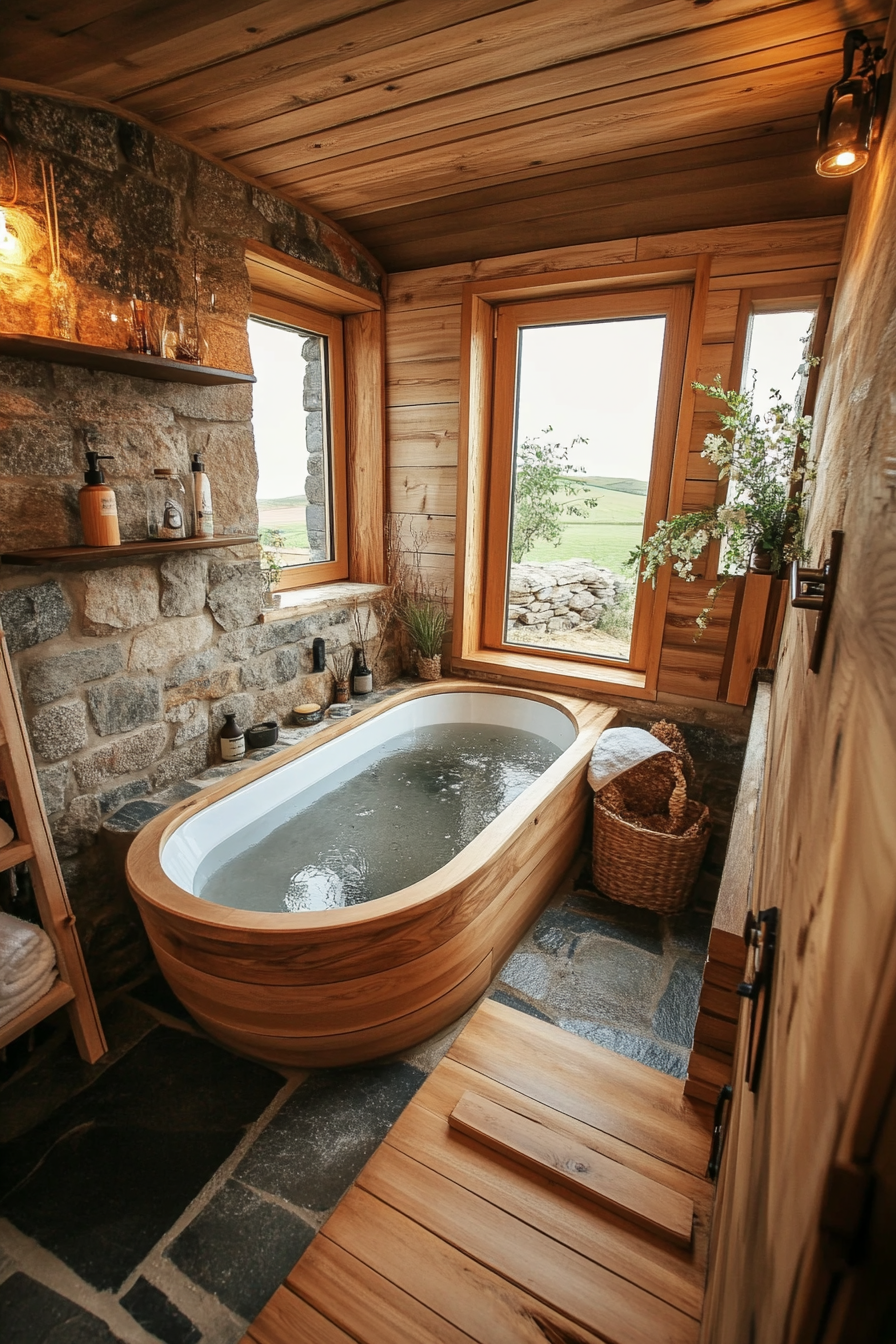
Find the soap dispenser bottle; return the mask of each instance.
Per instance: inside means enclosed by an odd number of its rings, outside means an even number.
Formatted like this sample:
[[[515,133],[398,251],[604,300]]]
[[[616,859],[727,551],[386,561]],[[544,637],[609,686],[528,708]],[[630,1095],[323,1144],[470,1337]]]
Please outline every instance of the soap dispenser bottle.
[[[102,455],[93,450],[87,450],[88,469],[85,473],[85,484],[79,491],[79,509],[86,546],[116,546],[121,544],[116,498],[113,490],[105,481],[103,470],[99,466],[99,460],[113,460],[110,455]]]
[[[200,459],[198,453],[193,453],[191,465],[192,489],[193,533],[194,537],[210,538],[214,537],[214,529],[212,500],[209,480],[204,471],[204,463]]]

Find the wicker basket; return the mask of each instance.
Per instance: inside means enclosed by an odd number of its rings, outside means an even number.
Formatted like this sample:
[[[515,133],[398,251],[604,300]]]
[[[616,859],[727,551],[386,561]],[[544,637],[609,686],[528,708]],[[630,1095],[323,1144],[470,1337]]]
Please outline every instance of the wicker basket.
[[[432,681],[437,680],[441,678],[441,655],[438,654],[432,657],[425,657],[417,651],[416,656],[417,673],[420,679]]]
[[[707,846],[710,832],[709,810],[705,805],[687,798],[686,769],[692,778],[693,766],[689,756],[680,761],[674,750],[655,756],[617,777],[594,796],[593,878],[597,889],[613,899],[668,915],[684,909]]]

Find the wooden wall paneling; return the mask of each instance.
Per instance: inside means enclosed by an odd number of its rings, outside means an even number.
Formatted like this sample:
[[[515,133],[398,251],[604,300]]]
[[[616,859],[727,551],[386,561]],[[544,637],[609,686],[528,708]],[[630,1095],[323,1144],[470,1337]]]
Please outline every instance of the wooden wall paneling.
[[[804,219],[787,219],[752,225],[704,228],[668,234],[639,237],[637,247],[637,259],[643,260],[709,251],[713,256],[713,277],[742,273],[792,269],[805,265],[809,254],[817,264],[838,263],[841,255],[846,219],[841,215]]]
[[[389,363],[386,368],[386,395],[388,407],[417,406],[458,403],[460,367],[459,359],[449,360],[412,360]]]
[[[357,582],[382,583],[386,578],[384,546],[386,444],[384,390],[384,316],[381,310],[347,315],[343,322],[346,366],[349,371],[346,392],[346,426],[348,450],[349,548],[349,578]]]
[[[386,325],[386,358],[390,365],[408,360],[457,360],[460,343],[460,308],[453,305],[434,309],[412,310],[388,309]]]
[[[390,462],[393,467],[414,466],[457,466],[458,406],[450,403],[417,405],[391,409],[389,418]]]
[[[691,311],[685,355],[675,443],[668,501],[664,516],[668,517],[680,510],[687,459],[687,454],[696,402],[690,385],[698,375],[706,315],[711,265],[710,254],[697,257]],[[664,655],[663,636],[672,577],[670,566],[664,566],[656,579],[646,668],[648,688],[666,689],[660,685]]]
[[[457,496],[457,468],[444,466],[418,468],[410,467],[390,467],[390,506],[392,511],[402,513],[455,515]]]

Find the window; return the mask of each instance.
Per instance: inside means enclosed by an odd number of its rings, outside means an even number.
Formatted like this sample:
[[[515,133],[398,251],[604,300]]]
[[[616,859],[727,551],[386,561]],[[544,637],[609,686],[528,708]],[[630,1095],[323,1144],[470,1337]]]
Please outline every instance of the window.
[[[257,499],[261,546],[278,576],[276,586],[281,589],[348,576],[342,320],[283,300],[255,297],[248,326],[250,351],[256,379],[253,396],[253,426],[258,467]]]
[[[259,522],[264,546],[282,569],[278,589],[309,587],[347,578],[358,583],[384,583],[386,570],[384,548],[385,478],[385,404],[383,303],[381,295],[254,241],[246,249],[245,260],[252,293],[248,333],[256,381],[253,391],[253,421],[259,470]]]
[[[653,595],[626,566],[627,557],[666,512],[691,290],[682,285],[650,290],[512,303],[497,306],[486,581],[483,633],[486,648],[585,662],[595,668],[645,669]]]

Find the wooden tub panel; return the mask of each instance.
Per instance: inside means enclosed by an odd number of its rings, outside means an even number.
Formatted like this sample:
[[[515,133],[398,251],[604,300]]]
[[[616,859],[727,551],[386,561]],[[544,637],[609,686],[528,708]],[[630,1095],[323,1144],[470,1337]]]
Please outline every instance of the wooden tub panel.
[[[550,837],[545,836],[540,848],[515,882],[506,886],[472,924],[451,940],[422,957],[386,971],[348,981],[292,986],[255,984],[213,976],[178,961],[156,946],[157,960],[171,988],[195,1018],[225,1025],[230,1032],[248,1031],[261,1036],[315,1037],[327,1032],[336,1036],[392,1022],[436,1001],[467,979],[488,955],[496,969],[538,913],[577,849],[582,823],[574,814]]]
[[[400,923],[392,915],[334,928],[294,927],[288,930],[247,931],[224,924],[200,923],[174,912],[163,911],[134,893],[151,942],[179,961],[205,973],[261,984],[325,984],[403,965],[462,933],[491,903],[497,893],[542,852],[543,846],[574,814],[581,834],[591,793],[585,777],[586,763],[580,763],[536,812],[509,834],[499,853],[488,856],[488,865],[465,881],[436,893],[427,901],[404,911]]]
[[[269,1063],[298,1067],[331,1067],[348,1065],[388,1055],[416,1044],[455,1021],[488,989],[492,976],[492,959],[490,954],[461,983],[433,1002],[425,1005],[414,1012],[379,1025],[356,1031],[310,1037],[268,1035],[233,1029],[213,1018],[198,1013],[195,1018],[211,1035],[237,1053]]]

